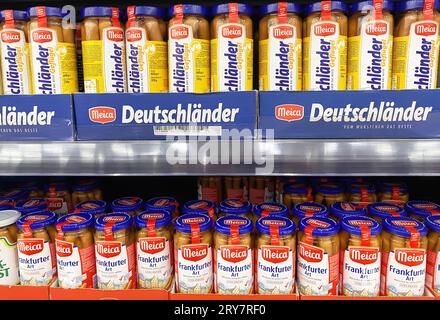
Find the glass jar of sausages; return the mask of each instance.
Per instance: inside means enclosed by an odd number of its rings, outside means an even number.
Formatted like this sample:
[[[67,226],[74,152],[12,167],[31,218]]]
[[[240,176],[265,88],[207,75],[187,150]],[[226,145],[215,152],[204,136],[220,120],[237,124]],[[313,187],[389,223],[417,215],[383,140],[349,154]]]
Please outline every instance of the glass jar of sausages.
[[[341,201],[345,201],[345,194],[342,186],[338,184],[334,183],[336,184],[326,183],[328,184],[322,184],[318,185],[316,192],[317,190],[317,192],[315,196],[315,202],[320,203],[324,205],[329,206],[335,202]]]
[[[219,208],[219,217],[225,216],[228,215],[237,215],[244,216],[251,220],[252,220],[252,206],[250,202],[248,201],[244,201],[241,199],[226,199],[220,203]]]
[[[301,19],[302,10],[301,5],[296,3],[279,2],[266,5],[260,7],[260,15],[264,17],[259,21],[259,82],[260,90],[273,91],[295,91],[302,90],[302,17]]]
[[[218,205],[222,198],[222,191],[223,187],[222,182],[222,177],[198,177],[198,200],[207,200],[212,202]]]
[[[283,203],[283,199],[284,191],[285,186],[289,184],[306,184],[306,180],[302,177],[276,177],[275,182],[275,202],[282,203]]]
[[[382,203],[378,202],[380,203],[374,203],[367,206],[368,213],[369,215],[380,223],[382,223],[385,218],[390,217],[400,217],[407,216],[407,214],[405,210],[401,207],[393,204],[386,203]]]
[[[299,224],[298,243],[297,283],[299,293],[303,295],[337,295],[339,282],[339,261],[340,241],[338,233],[340,228],[338,223],[329,218],[323,217],[309,217],[301,220]]]
[[[15,222],[20,218],[20,212],[13,210],[2,210],[0,213],[0,261],[2,261],[2,266],[0,269],[0,285],[17,285],[20,283],[19,272],[19,268],[17,254],[17,237],[18,229]]]
[[[93,215],[86,213],[74,213],[59,218],[56,225],[57,232],[56,241],[56,247],[57,265],[59,286],[63,288],[94,288],[96,285],[96,269],[95,252],[93,228],[94,222]]]
[[[251,6],[247,4],[237,3],[228,3],[213,6],[211,12],[214,17],[211,23],[211,91],[215,92],[248,91],[253,89],[253,23],[251,17],[253,11]]]
[[[92,200],[90,201],[81,202],[75,206],[74,211],[75,213],[80,212],[87,213],[91,214],[94,218],[97,218],[107,213],[107,204],[105,201],[99,200]]]
[[[334,219],[339,222],[340,221],[345,217],[362,216],[366,216],[367,212],[366,207],[357,203],[351,202],[336,202],[330,206],[330,217]]]
[[[299,221],[304,218],[307,217],[327,217],[329,213],[327,207],[321,204],[312,202],[304,202],[294,206],[292,210],[293,216],[293,220],[298,227],[299,225]]]
[[[34,94],[68,94],[78,92],[78,83],[75,44],[75,26],[69,25],[63,18],[62,9],[54,7],[37,6],[28,9],[28,15],[30,19],[28,25],[30,48],[32,83]]]
[[[212,221],[207,215],[199,214],[185,214],[177,218],[174,222],[175,233],[174,236],[174,252],[176,288],[176,293],[206,294],[213,292],[213,255]],[[200,271],[196,274],[190,270],[197,270]]]
[[[258,235],[256,247],[256,294],[289,294],[293,293],[295,286],[296,258],[296,226],[292,221],[285,217],[277,216],[267,216],[259,219],[256,224]],[[276,272],[271,272],[276,269]]]
[[[215,223],[214,244],[215,249],[214,254],[215,288],[215,293],[224,294],[249,294],[253,293],[254,283],[254,253],[253,255],[254,244],[252,238],[253,224],[251,220],[243,216],[231,215],[219,218]]]
[[[264,202],[270,202],[274,201],[274,177],[249,177],[249,200],[252,204],[256,204]]]
[[[9,189],[11,190],[1,191],[0,194],[0,201],[3,200],[10,204],[10,205],[14,206],[19,202],[28,198],[29,192],[28,190],[16,189]]]
[[[6,95],[32,94],[29,53],[28,46],[29,41],[28,34],[28,17],[27,12],[16,10],[2,10],[0,13],[0,42],[2,54],[1,61],[2,68],[3,92]]]
[[[25,190],[29,193],[28,197],[31,198],[44,198],[45,194],[44,188],[43,184],[39,181],[32,181],[26,183],[20,184],[18,188],[24,190]]]
[[[350,196],[349,201],[353,202],[364,203],[366,204],[369,203],[377,202],[376,191],[376,189],[374,185],[370,184],[352,184],[350,187]]]
[[[147,200],[145,203],[145,209],[149,210],[150,209],[159,209],[157,208],[163,209],[168,211],[172,214],[174,218],[178,216],[179,214],[179,203],[175,198],[171,197],[158,197]]]
[[[70,213],[72,210],[73,206],[71,194],[69,186],[63,182],[56,182],[48,184],[45,189],[46,191],[46,197],[48,204],[48,209],[60,215],[64,215]]]
[[[217,217],[217,209],[214,203],[210,201],[206,200],[193,200],[185,203],[182,207],[182,214],[186,214],[195,213],[208,215],[212,220],[214,222],[216,221]]]
[[[422,222],[423,222],[427,219],[426,218],[432,215],[434,216],[436,215],[440,215],[440,205],[437,204],[433,202],[420,200],[414,200],[406,203],[405,208],[406,212],[407,212],[409,217],[416,219]]]
[[[82,180],[73,185],[72,186],[72,199],[73,205],[77,205],[77,204],[85,201],[94,200],[102,200],[103,198],[102,192],[96,180]]]
[[[149,289],[159,289],[170,290],[173,280],[173,243],[171,225],[172,216],[168,211],[161,209],[155,209],[141,213],[135,217],[137,258],[137,278],[138,288]],[[155,264],[150,262],[155,260]]]
[[[380,192],[378,196],[378,202],[386,202],[395,204],[403,206],[407,202],[409,201],[409,196],[408,189],[407,185],[403,183],[399,183],[391,182],[389,183],[388,182],[380,184]]]
[[[385,296],[423,296],[425,288],[426,258],[426,253],[428,245],[427,232],[427,228],[421,221],[406,217],[391,217],[384,219],[383,226],[384,230],[382,236],[383,236],[382,273],[382,277],[380,293]]]
[[[429,230],[428,237],[427,267],[426,274],[426,285],[433,290],[436,294],[440,294],[440,216],[431,216],[426,218],[426,224]]]
[[[224,194],[225,198],[238,198],[246,200],[248,200],[248,177],[230,177],[228,176],[223,178],[225,191],[224,190]]]
[[[18,257],[19,264],[20,284],[31,286],[45,286],[50,284],[56,277],[57,272],[56,263],[55,243],[56,233],[55,225],[56,219],[56,214],[48,211],[28,214],[17,220],[18,233],[17,237]]]
[[[314,200],[313,191],[311,187],[304,184],[284,184],[283,202],[288,208],[292,209],[296,205],[300,203],[307,202],[313,202]]]
[[[110,290],[132,289],[136,288],[136,267],[135,238],[133,230],[133,220],[132,216],[126,213],[110,213],[100,217],[95,220],[95,232],[94,236],[97,273],[97,288],[101,289]]]
[[[367,296],[372,297],[379,296],[380,283],[381,257],[382,241],[381,236],[382,226],[375,220],[369,217],[361,216],[348,216],[341,219],[340,247],[341,251],[340,258],[340,263],[341,295],[348,296]]]
[[[289,210],[285,205],[271,202],[265,202],[267,203],[262,203],[254,205],[253,210],[253,221],[255,224],[257,220],[263,217],[272,216],[279,216],[287,218],[289,217]]]
[[[143,211],[144,202],[141,198],[137,197],[125,197],[114,200],[113,203],[112,201],[111,208],[112,212],[124,212],[130,214],[131,216],[135,216]]]
[[[46,199],[40,198],[31,198],[31,199],[19,201],[16,205],[15,208],[17,210],[23,215],[30,213],[43,211],[47,211],[48,209],[48,204]]]

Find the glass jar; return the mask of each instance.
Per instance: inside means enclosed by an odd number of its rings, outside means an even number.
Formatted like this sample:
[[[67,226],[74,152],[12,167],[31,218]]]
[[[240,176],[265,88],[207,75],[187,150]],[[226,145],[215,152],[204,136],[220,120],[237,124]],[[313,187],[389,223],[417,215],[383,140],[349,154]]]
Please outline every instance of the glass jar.
[[[303,73],[303,86],[304,90],[319,91],[346,90],[347,54],[347,38],[348,20],[345,14],[347,10],[346,2],[336,1],[326,2],[318,1],[306,5],[305,10],[306,17],[303,24],[303,41],[304,45],[303,64],[304,68]],[[333,56],[335,65],[329,66],[329,53]]]
[[[4,53],[1,58],[3,87],[3,93],[6,95],[32,94],[31,83],[28,43],[29,43],[28,34],[28,17],[27,12],[16,10],[2,10],[0,13],[0,35],[2,51]]]
[[[126,43],[127,87],[129,93],[168,92],[168,72],[167,49],[167,26],[163,19],[165,15],[165,10],[161,8],[149,6],[129,6],[127,9],[128,20],[126,24]]]
[[[284,191],[282,196],[283,202],[290,210],[296,205],[305,202],[313,202],[314,200],[313,191],[311,187],[304,184],[288,184],[284,186]]]
[[[428,244],[427,234],[428,230],[423,223],[414,219],[406,217],[390,217],[383,220],[383,226],[384,230],[383,232],[382,275],[381,287],[380,294],[386,296],[423,296],[425,289],[426,255]]]
[[[13,210],[2,210],[0,213],[0,261],[2,262],[2,266],[0,270],[0,285],[17,285],[20,283],[19,272],[19,268],[17,254],[17,237],[18,229],[15,222],[20,218],[20,212]]]
[[[268,203],[262,203],[254,205],[253,210],[253,218],[252,220],[255,224],[258,219],[259,219],[263,217],[272,216],[279,216],[287,218],[289,217],[289,209],[284,205],[276,203],[270,202],[266,202]]]
[[[304,218],[307,217],[327,217],[328,215],[328,211],[327,207],[318,203],[310,202],[304,202],[294,206],[292,210],[293,216],[293,220],[298,227],[299,225],[299,221]]]
[[[301,5],[296,3],[279,2],[266,5],[260,7],[260,14],[263,18],[259,21],[259,86],[260,90],[273,91],[302,91],[302,9]]]
[[[283,201],[284,189],[286,185],[291,184],[306,184],[306,179],[302,177],[276,177],[275,184],[275,202],[280,203],[284,203]]]
[[[391,182],[387,182],[380,185],[380,192],[378,196],[378,202],[386,202],[396,204],[402,206],[409,201],[409,196],[407,184]]]
[[[440,216],[431,216],[426,218],[426,224],[429,229],[428,238],[427,266],[426,275],[426,286],[431,289],[437,294],[440,294]]]
[[[368,184],[352,184],[350,187],[350,196],[349,201],[353,202],[364,203],[366,204],[369,203],[377,202],[376,189],[374,185]]]
[[[37,181],[32,181],[26,183],[20,184],[18,188],[26,191],[29,192],[28,197],[29,198],[43,198],[45,197],[45,193],[44,188],[41,182]]]
[[[97,218],[107,213],[107,204],[105,201],[99,200],[92,200],[90,201],[81,202],[75,206],[74,211],[75,213],[79,212],[92,214],[91,215],[95,218]]]
[[[95,244],[97,283],[97,288],[108,290],[136,289],[136,266],[135,239],[132,226],[133,222],[132,216],[126,213],[110,213],[100,217],[95,220],[95,232],[94,236]]]
[[[76,213],[64,216],[58,219],[56,224],[57,234],[55,243],[56,247],[57,266],[59,286],[62,288],[94,288],[96,284],[96,266],[95,251],[93,229],[94,220],[92,215],[87,213]]]
[[[422,222],[424,222],[427,217],[431,216],[440,215],[440,205],[437,204],[429,201],[415,200],[414,201],[410,201],[406,203],[405,208],[406,212],[408,213],[409,217],[413,218]]]
[[[207,200],[212,202],[218,205],[222,199],[222,187],[223,189],[222,181],[222,177],[198,177],[198,200]]]
[[[213,292],[213,263],[212,248],[213,244],[212,233],[212,221],[207,215],[199,214],[185,214],[175,219],[174,224],[175,231],[174,238],[175,282],[177,293],[205,294]],[[197,270],[200,271],[196,274],[189,270]]]
[[[253,251],[254,245],[252,237],[253,225],[252,221],[246,217],[234,215],[230,215],[219,218],[215,223],[214,244],[214,258],[215,282],[214,289],[215,293],[224,294],[252,294],[254,286],[254,259]]]
[[[368,214],[373,218],[380,223],[382,223],[385,218],[390,217],[400,217],[407,216],[407,214],[405,210],[401,207],[400,206],[388,203],[378,202],[380,203],[375,203],[367,205]]]
[[[47,286],[55,279],[57,274],[55,246],[56,231],[55,227],[56,217],[55,213],[47,211],[28,214],[17,220],[18,233],[17,237],[18,257],[19,264],[20,284],[30,286]]]
[[[48,210],[48,204],[46,199],[37,199],[33,199],[23,200],[18,202],[15,207],[15,210],[17,210],[23,215],[35,212],[46,211]]]
[[[185,4],[175,5],[170,7],[168,16],[171,18],[168,24],[168,51],[169,79],[169,92],[186,92],[205,93],[210,92],[210,31],[208,19],[209,11],[207,7],[199,5]],[[187,64],[183,65],[181,62],[185,56]]]
[[[264,202],[274,202],[274,181],[273,177],[249,177],[249,200],[252,204],[256,204]]]
[[[225,177],[223,178],[224,182],[224,186],[225,190],[224,195],[227,199],[234,198],[242,199],[244,200],[248,200],[248,178],[246,177]]]
[[[351,14],[348,21],[348,63],[347,86],[347,90],[391,90],[392,55],[394,23],[393,12],[394,6],[392,1],[388,0],[377,1],[369,0],[366,1],[362,0],[351,4],[349,9]]]
[[[381,236],[382,226],[375,220],[369,217],[361,216],[347,216],[341,220],[340,247],[341,251],[340,256],[340,271],[341,287],[340,294],[346,296],[365,296],[372,297],[379,296],[380,283],[381,257],[382,241]]]
[[[173,218],[175,218],[180,215],[179,214],[179,203],[175,198],[171,197],[158,197],[150,199],[149,200],[145,202],[145,209],[149,210],[152,209],[158,209],[158,208],[166,210],[170,212],[173,216]]]
[[[82,180],[72,186],[72,199],[73,205],[77,205],[79,203],[92,200],[103,200],[102,190],[100,189],[97,181],[93,180]]]
[[[111,205],[111,208],[112,212],[124,212],[130,214],[131,216],[135,216],[143,211],[144,202],[141,198],[132,196],[134,197],[127,197],[119,198],[113,201]]]
[[[299,293],[303,295],[337,295],[339,282],[339,261],[340,241],[338,233],[340,228],[338,223],[329,218],[321,217],[308,217],[301,220],[299,224],[298,241],[297,283]]]
[[[267,216],[259,219],[256,224],[258,235],[256,249],[256,294],[293,294],[295,287],[296,255],[296,226],[292,221],[285,217],[277,216]],[[271,271],[276,269],[275,273]]]
[[[125,48],[125,36],[123,27],[120,20],[120,10],[117,8],[98,6],[99,7],[86,7],[82,9],[80,13],[81,23],[82,52],[83,62],[84,88],[86,93],[123,93],[127,91]]]
[[[345,217],[362,216],[366,216],[367,212],[366,207],[357,203],[351,202],[336,202],[330,206],[330,218],[332,218],[339,222],[340,221]]]
[[[338,184],[320,184],[317,188],[317,192],[315,196],[315,202],[320,203],[327,206],[331,206],[333,203],[345,201],[345,194],[342,186]]]
[[[253,23],[251,17],[253,11],[251,5],[239,3],[227,3],[217,5],[212,7],[211,13],[214,17],[211,22],[211,92],[245,91],[253,90]]]
[[[69,94],[78,92],[78,83],[75,44],[75,26],[68,25],[67,20],[63,22],[63,16],[62,9],[54,7],[37,6],[28,9],[29,22],[28,23],[28,37],[30,44],[30,52],[32,83],[34,94]]]
[[[60,215],[64,215],[72,212],[73,206],[72,199],[69,186],[63,182],[55,182],[48,185],[45,187],[46,193],[46,197],[48,204],[48,209]]]
[[[208,215],[212,220],[214,222],[216,221],[217,217],[217,209],[214,203],[210,201],[204,200],[193,200],[185,203],[182,207],[182,215],[185,214],[195,213]]]
[[[168,211],[160,209],[143,212],[135,217],[137,258],[137,278],[138,288],[147,289],[160,289],[169,290],[173,282],[173,243],[171,225],[171,215]],[[158,261],[152,264],[151,261]]]
[[[0,194],[0,201],[5,201],[4,204],[8,204],[14,206],[19,202],[28,198],[29,192],[28,190],[16,189],[11,189],[9,190],[1,191]]]
[[[250,202],[248,201],[244,201],[241,199],[237,199],[239,198],[233,199],[234,198],[230,199],[226,199],[220,203],[219,208],[219,217],[225,216],[228,215],[235,215],[244,216],[249,219],[252,220],[252,206]]]

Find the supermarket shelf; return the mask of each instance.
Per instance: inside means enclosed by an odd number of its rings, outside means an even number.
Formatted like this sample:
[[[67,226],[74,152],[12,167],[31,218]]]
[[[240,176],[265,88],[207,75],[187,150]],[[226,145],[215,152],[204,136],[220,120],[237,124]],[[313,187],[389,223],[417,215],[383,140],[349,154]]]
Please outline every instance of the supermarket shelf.
[[[207,163],[207,158],[203,157],[198,161],[197,152],[204,144],[203,142],[141,141],[60,142],[0,142],[0,175],[148,175],[264,175],[269,173],[262,170],[255,170],[267,167],[264,160],[273,158],[274,168],[272,175],[360,175],[364,176],[381,175],[440,175],[440,140],[276,140],[274,141],[258,141],[253,145],[247,141],[240,142],[241,152],[221,152],[220,148],[213,164]],[[171,158],[175,161],[180,160],[178,164],[170,164],[167,160],[169,154],[180,154]],[[227,164],[222,164],[221,159],[228,159]]]

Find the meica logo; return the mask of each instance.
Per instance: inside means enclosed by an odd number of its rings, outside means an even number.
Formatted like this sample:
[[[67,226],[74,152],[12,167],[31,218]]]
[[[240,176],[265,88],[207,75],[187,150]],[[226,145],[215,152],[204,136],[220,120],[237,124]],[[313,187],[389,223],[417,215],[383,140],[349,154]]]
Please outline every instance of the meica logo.
[[[220,253],[223,260],[233,263],[238,263],[236,262],[244,261],[248,256],[248,246],[242,245],[233,246],[227,245],[229,246],[222,246],[220,249]]]
[[[76,215],[72,214],[68,216],[67,215],[66,221],[72,223],[78,223],[86,221],[87,220],[83,217]]]
[[[121,199],[123,200],[119,200],[118,203],[120,205],[132,205],[136,203],[138,201],[135,199]]]
[[[32,40],[35,42],[40,43],[44,43],[53,41],[53,32],[49,30],[37,30],[32,33]]]
[[[290,122],[302,120],[304,117],[304,107],[300,105],[290,104],[283,104],[285,105],[280,105],[275,107],[275,116],[278,120]]]
[[[57,240],[56,243],[56,250],[57,256],[63,257],[67,257],[72,255],[73,251],[73,244],[69,242],[61,241]]]
[[[306,212],[320,212],[322,208],[309,205],[301,205],[300,207],[299,205],[299,210]]]
[[[194,209],[198,209],[207,208],[208,206],[208,204],[204,201],[198,201],[194,203],[189,206],[189,208]]]
[[[122,247],[120,242],[96,242],[96,250],[99,255],[105,258],[109,258],[114,257],[120,255]]]
[[[301,257],[305,260],[309,262],[316,263],[322,261],[323,257],[323,249],[317,247],[311,246],[301,242],[299,245],[299,253]]]
[[[189,28],[185,26],[174,26],[176,27],[172,27],[170,31],[170,35],[172,39],[178,40],[187,38],[189,35]]]
[[[48,218],[48,216],[46,215],[31,215],[27,217],[24,219],[27,221],[42,221]]]
[[[262,246],[261,249],[262,258],[267,261],[276,264],[283,262],[288,260],[289,256],[289,249],[288,247],[266,246]]]
[[[224,222],[225,225],[238,225],[238,226],[242,225],[246,225],[247,223],[247,221],[246,220],[232,219],[225,219]]]
[[[31,207],[39,204],[40,202],[40,200],[32,199],[34,200],[30,200],[24,203],[23,206],[23,207],[28,208],[26,207]]]
[[[156,201],[155,200],[154,206],[159,207],[165,206],[169,204],[170,201],[167,199],[160,199]]]
[[[108,40],[116,42],[120,42],[124,40],[124,34],[123,30],[117,29],[111,29],[107,31],[107,36]]]
[[[385,206],[381,205],[383,206],[378,206],[374,207],[376,210],[386,212],[394,212],[398,209],[396,207],[390,206]]]
[[[364,247],[358,248],[354,247],[356,248],[350,248],[349,251],[349,255],[351,260],[357,263],[365,265],[371,264],[375,262],[376,262],[379,257],[379,252],[378,248],[374,248]]]
[[[229,200],[224,203],[230,206],[236,208],[240,208],[244,206],[243,202],[236,200]]]
[[[191,261],[196,262],[201,260],[208,256],[208,245],[206,244],[202,244],[200,245],[193,245],[185,246],[181,247],[183,259]]]
[[[228,38],[232,39],[235,38],[239,38],[242,36],[243,32],[243,27],[239,25],[229,25],[231,26],[226,26],[222,28],[222,35],[224,38]]]
[[[308,219],[307,222],[309,225],[321,228],[326,228],[331,227],[329,226],[331,225],[326,222],[321,221],[314,219]]]
[[[333,35],[336,33],[336,24],[334,23],[322,23],[314,26],[314,34],[317,36],[321,36],[323,37]]]
[[[139,246],[142,252],[149,254],[155,254],[164,251],[166,242],[165,238],[161,237],[159,238],[143,238],[139,239]]]
[[[266,219],[262,221],[262,224],[268,226],[275,226],[282,227],[286,225],[285,221],[276,220],[272,220]]]
[[[426,210],[431,210],[438,209],[438,206],[432,203],[420,203],[418,204],[417,204],[412,205],[416,208]]]
[[[348,221],[348,225],[349,224],[353,226],[361,227],[366,226],[373,226],[373,221],[357,219],[352,219]]]
[[[21,253],[29,256],[37,254],[43,251],[44,245],[44,240],[42,239],[22,239],[18,240],[18,249]]]
[[[6,43],[12,43],[19,42],[21,38],[20,36],[20,32],[16,31],[3,31],[1,35],[1,40]]]
[[[93,122],[103,124],[114,122],[116,119],[116,109],[111,107],[99,106],[88,109],[90,110],[89,111],[89,119]]]
[[[404,249],[395,249],[395,253],[396,261],[401,264],[412,267],[415,266],[420,265],[424,263],[425,257],[425,252],[424,250]]]
[[[129,42],[133,42],[138,41],[142,39],[142,31],[138,29],[130,29],[126,31],[126,40]]]
[[[396,226],[401,227],[417,227],[418,225],[419,224],[415,221],[399,220],[394,220],[390,222]]]
[[[195,217],[193,218],[188,218],[182,219],[182,223],[185,224],[199,224],[204,222],[206,220],[202,217]]]
[[[294,34],[294,27],[290,26],[278,26],[273,29],[273,37],[277,39],[282,39],[293,38]]]
[[[144,214],[140,217],[145,220],[152,219],[159,220],[157,219],[161,219],[165,216],[164,215],[163,213],[146,213],[148,214]]]
[[[103,222],[121,222],[125,220],[127,218],[124,216],[108,216],[103,218]]]
[[[417,24],[415,27],[415,32],[417,35],[424,36],[429,36],[437,34],[437,24],[433,22],[424,22]]]
[[[373,23],[368,23],[366,27],[366,33],[369,35],[376,35],[374,36],[382,35],[386,34],[388,30],[388,26],[386,22],[371,22]]]
[[[95,203],[88,203],[90,202],[82,204],[80,208],[85,209],[94,209],[99,208],[99,205]]]
[[[282,210],[283,209],[279,206],[266,204],[264,205],[263,205],[260,207],[264,210],[272,212],[277,212]]]
[[[351,203],[350,203],[345,202],[341,204],[341,208],[345,211],[355,211],[355,206]]]

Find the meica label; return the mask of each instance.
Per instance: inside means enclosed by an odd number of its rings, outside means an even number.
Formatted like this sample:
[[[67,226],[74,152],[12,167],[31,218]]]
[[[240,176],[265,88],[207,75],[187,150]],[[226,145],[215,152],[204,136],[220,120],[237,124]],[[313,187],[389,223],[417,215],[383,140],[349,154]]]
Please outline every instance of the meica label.
[[[16,29],[3,29],[0,33],[1,57],[1,61],[3,85],[4,94],[9,95],[31,94],[30,72],[30,68],[28,46],[25,41],[25,35],[23,31]]]
[[[97,287],[100,289],[124,289],[135,288],[135,249],[134,244],[129,245],[128,247],[124,244],[118,241],[97,241],[95,244],[96,264],[97,272]]]
[[[96,272],[95,253],[95,249],[93,244],[85,248],[80,249],[71,242],[56,240],[56,245],[57,265],[59,286],[63,288],[94,288],[96,283]]]
[[[257,272],[257,294],[291,294],[294,288],[295,276],[295,255],[291,248],[284,246],[262,246],[258,249],[256,270]]]
[[[392,296],[423,296],[424,292],[426,269],[426,251],[422,249],[395,249],[394,251],[388,252],[384,252],[382,258],[381,285],[381,295]]]
[[[34,87],[33,94],[59,94],[63,93],[61,79],[60,60],[59,55],[57,34],[54,30],[47,28],[39,28],[31,31],[30,44],[31,42],[31,61],[33,80],[32,82]]]
[[[306,295],[336,295],[338,290],[339,266],[339,258],[338,254],[331,256],[321,248],[300,242],[298,248],[298,256],[297,273],[298,289],[301,294]]]
[[[167,289],[170,284],[172,276],[172,268],[170,242],[164,237],[150,237],[148,238],[140,238],[137,242],[137,264],[138,284],[140,288],[155,289]]]
[[[381,262],[379,249],[371,247],[349,247],[343,252],[341,252],[341,265],[340,270],[342,274],[341,293],[346,296],[378,296],[380,288],[380,274]]]
[[[252,249],[246,245],[225,245],[219,247],[216,252],[215,261],[215,292],[222,294],[250,294],[253,290],[253,258]]]
[[[28,239],[18,239],[17,243],[18,251],[20,281],[20,285],[41,286],[48,285],[49,283],[56,274],[56,268],[55,245],[43,239],[35,238]]]
[[[103,29],[103,44],[104,74],[105,92],[114,93],[122,93],[126,92],[126,78],[125,55],[125,49],[124,32],[122,28],[113,27],[109,27]]]
[[[346,37],[340,34],[340,27],[338,23],[327,21],[323,21],[312,24],[310,37],[304,38],[304,46],[305,50],[304,55],[305,62],[304,75],[304,90],[328,91],[333,90],[345,90],[346,86],[346,70],[347,48]]]
[[[17,250],[17,243],[10,243],[7,237],[0,237],[0,285],[16,285],[20,283],[19,274],[19,270]]]
[[[426,280],[426,284],[429,288],[433,289],[436,293],[440,294],[440,252],[436,252],[429,250],[427,254]]]
[[[348,69],[348,74],[347,89],[352,90],[391,90],[392,52],[393,38],[391,28],[388,22],[383,20],[377,20],[362,23],[360,36],[352,37],[349,38]]]
[[[205,244],[192,244],[182,246],[176,250],[175,256],[176,286],[176,291],[182,293],[212,293],[213,275],[212,252],[211,245]]]

